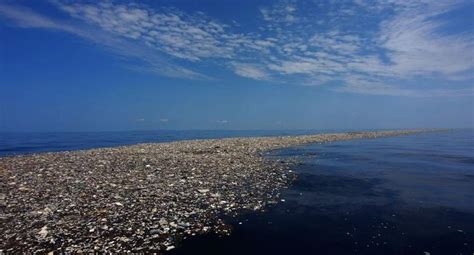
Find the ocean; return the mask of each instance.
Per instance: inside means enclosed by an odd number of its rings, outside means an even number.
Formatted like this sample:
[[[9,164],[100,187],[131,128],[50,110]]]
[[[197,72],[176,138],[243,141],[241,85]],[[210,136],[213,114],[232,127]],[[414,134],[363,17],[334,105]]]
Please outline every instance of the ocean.
[[[335,142],[326,144],[312,144],[268,152],[267,157],[280,160],[297,157],[300,163],[292,169],[298,173],[298,178],[281,196],[282,202],[261,213],[246,212],[235,218],[227,218],[228,222],[232,224],[233,232],[229,237],[209,234],[187,238],[171,254],[474,254],[474,129],[438,132],[431,132],[405,136]],[[0,156],[126,145],[147,142],[160,142],[180,140],[245,136],[265,136],[310,134],[316,131],[151,131],[143,132],[65,133],[0,133]]]

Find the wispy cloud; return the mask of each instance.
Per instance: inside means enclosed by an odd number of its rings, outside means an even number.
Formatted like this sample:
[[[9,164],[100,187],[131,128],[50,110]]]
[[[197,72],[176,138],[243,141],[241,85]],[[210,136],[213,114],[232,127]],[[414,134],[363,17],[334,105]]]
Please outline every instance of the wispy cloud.
[[[226,45],[225,28],[226,26],[216,22],[201,13],[197,13],[193,15],[189,15],[175,9],[170,9],[156,10],[137,4],[114,4],[111,2],[104,2],[97,4],[92,4],[56,2],[57,6],[75,18],[80,19],[92,25],[98,26],[104,30],[118,36],[130,39],[136,41],[141,41],[152,48],[156,49],[175,57],[192,61],[198,61],[207,58],[215,57],[228,58],[232,56],[233,52],[233,48]]]
[[[269,7],[262,7],[260,8],[260,12],[264,20],[268,22],[275,23],[273,22],[282,23],[292,23],[297,21],[298,19],[296,15],[296,6],[293,2],[289,1],[281,1],[268,8]]]
[[[431,5],[423,5],[418,8],[408,9],[391,19],[382,23],[379,41],[380,46],[387,50],[391,63],[390,68],[395,75],[423,75],[438,74],[448,78],[469,70],[473,72],[474,66],[473,56],[474,52],[474,36],[471,34],[442,34],[440,31],[447,21],[436,19],[440,15],[458,6],[458,3],[445,3],[442,2]]]
[[[267,72],[261,67],[257,65],[253,64],[239,63],[232,63],[232,67],[233,67],[235,73],[241,76],[254,79],[257,80],[268,80],[269,76]]]

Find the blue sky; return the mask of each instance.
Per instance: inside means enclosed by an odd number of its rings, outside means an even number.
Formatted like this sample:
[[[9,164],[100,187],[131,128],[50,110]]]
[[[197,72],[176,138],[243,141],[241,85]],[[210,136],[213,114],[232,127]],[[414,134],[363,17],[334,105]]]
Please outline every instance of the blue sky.
[[[474,120],[474,1],[387,0],[383,1],[183,1],[69,1],[65,0],[25,1],[0,1],[0,131],[77,131],[163,129],[330,129],[452,127],[473,127]]]

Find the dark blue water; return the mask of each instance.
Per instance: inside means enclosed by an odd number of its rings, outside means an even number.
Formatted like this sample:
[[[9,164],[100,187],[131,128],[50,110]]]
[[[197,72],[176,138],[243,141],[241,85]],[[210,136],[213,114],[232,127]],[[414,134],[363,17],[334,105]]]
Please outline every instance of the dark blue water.
[[[271,157],[299,157],[303,163],[295,168],[300,178],[281,196],[285,201],[263,213],[248,213],[236,219],[229,219],[234,228],[233,235],[225,237],[210,234],[186,239],[172,254],[474,254],[474,130],[458,130],[447,132],[427,133],[416,135],[367,140],[357,140],[318,145],[312,145],[272,152]]]
[[[0,157],[2,156],[45,152],[86,149],[95,148],[157,142],[166,142],[182,140],[201,139],[208,139],[230,137],[267,136],[298,135],[331,132],[328,130],[320,131],[310,130],[296,130],[289,131],[285,130],[263,131],[237,131],[215,130],[185,130],[181,131],[167,130],[160,130],[158,131],[137,131],[115,132],[84,132],[28,133],[16,133],[12,132],[8,133],[0,133]]]

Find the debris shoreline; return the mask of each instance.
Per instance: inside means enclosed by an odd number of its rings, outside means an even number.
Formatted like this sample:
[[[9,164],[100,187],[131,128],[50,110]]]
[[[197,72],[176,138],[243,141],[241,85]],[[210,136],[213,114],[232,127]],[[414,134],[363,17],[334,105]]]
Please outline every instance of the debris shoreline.
[[[213,232],[225,235],[230,233],[230,227],[222,220],[222,215],[236,216],[241,210],[260,211],[277,202],[281,190],[288,186],[296,175],[290,171],[293,163],[264,158],[264,153],[271,150],[311,143],[321,143],[345,140],[415,134],[427,130],[402,130],[397,131],[363,132],[276,137],[231,138],[142,144],[109,148],[34,154],[0,158],[0,253],[33,252],[45,253],[52,252],[162,252],[176,248],[181,239],[191,235]]]

